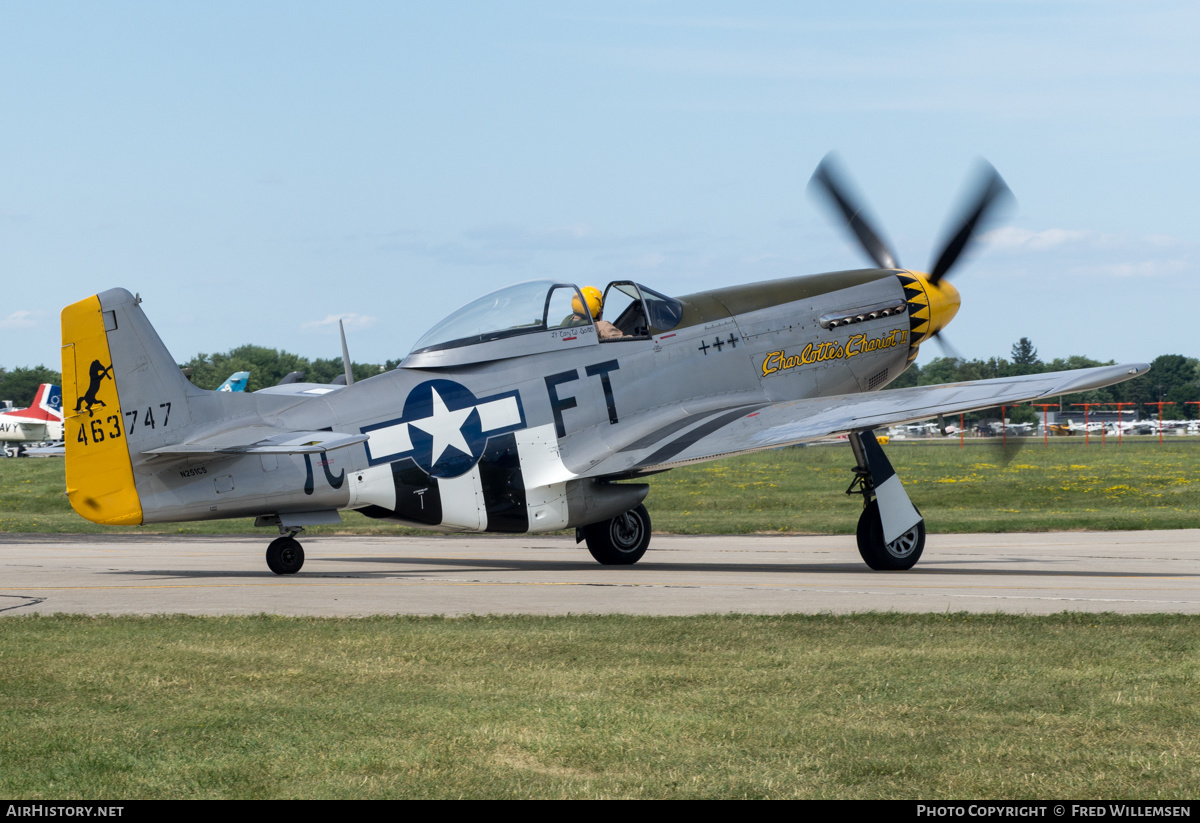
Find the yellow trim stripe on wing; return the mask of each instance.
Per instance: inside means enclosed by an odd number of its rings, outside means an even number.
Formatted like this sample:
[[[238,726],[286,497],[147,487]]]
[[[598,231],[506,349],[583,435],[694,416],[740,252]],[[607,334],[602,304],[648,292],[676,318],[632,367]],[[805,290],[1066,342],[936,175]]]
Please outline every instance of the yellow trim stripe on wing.
[[[113,362],[108,343],[108,328],[115,328],[115,317],[106,318],[97,295],[65,307],[61,314],[63,399],[67,494],[75,511],[92,522],[113,525],[138,525],[143,517],[126,442]]]

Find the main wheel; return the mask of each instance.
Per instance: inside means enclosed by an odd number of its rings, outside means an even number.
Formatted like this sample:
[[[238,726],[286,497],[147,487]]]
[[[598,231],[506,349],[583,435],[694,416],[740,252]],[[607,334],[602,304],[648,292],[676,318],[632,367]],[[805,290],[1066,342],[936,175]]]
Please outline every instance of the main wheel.
[[[294,574],[300,570],[304,562],[304,552],[301,545],[293,536],[282,536],[271,542],[266,551],[266,558],[267,564],[271,571],[279,575]]]
[[[877,500],[872,500],[865,508],[859,520],[856,535],[860,555],[869,567],[874,570],[907,570],[914,566],[922,554],[925,542],[926,531],[923,519],[908,531],[889,544],[884,541],[882,522]]]
[[[647,511],[642,504],[634,509],[609,520],[585,526],[583,530],[588,549],[595,560],[604,565],[632,565],[642,558],[648,547],[651,535],[651,522]]]

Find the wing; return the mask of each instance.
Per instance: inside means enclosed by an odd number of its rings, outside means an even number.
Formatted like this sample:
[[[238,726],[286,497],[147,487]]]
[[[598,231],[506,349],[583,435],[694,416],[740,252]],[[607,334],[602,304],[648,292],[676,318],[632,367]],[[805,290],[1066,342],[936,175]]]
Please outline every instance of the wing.
[[[1150,369],[1148,364],[1121,365],[858,394],[811,398],[785,402],[743,405],[672,421],[661,429],[592,464],[581,476],[628,476],[649,473],[689,463],[795,444],[843,433],[926,419],[939,414],[955,414],[1105,387],[1143,374]]]

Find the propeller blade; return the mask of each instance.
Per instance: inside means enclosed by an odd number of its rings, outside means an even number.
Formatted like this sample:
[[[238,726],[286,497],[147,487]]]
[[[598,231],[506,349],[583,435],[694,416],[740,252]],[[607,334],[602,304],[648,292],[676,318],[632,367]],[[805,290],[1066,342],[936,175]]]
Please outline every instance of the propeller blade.
[[[855,200],[837,167],[836,161],[832,152],[824,158],[818,166],[809,183],[809,190],[823,193],[844,218],[848,227],[872,261],[880,268],[893,269],[900,268],[898,260],[887,244],[872,227],[865,214],[863,206]]]
[[[985,436],[982,445],[989,454],[988,462],[995,464],[1002,469],[1007,468],[1024,446],[1033,439],[1019,428],[1010,426],[1004,422],[1000,408],[995,408],[996,420],[985,420],[975,425]]]
[[[992,452],[992,460],[1002,468],[1007,468],[1023,447],[1030,437],[1026,436],[1018,436],[1010,432],[1007,437],[997,437],[991,438],[994,442],[988,445]]]
[[[967,213],[958,230],[944,246],[942,251],[930,272],[930,283],[935,284],[948,273],[968,246],[989,212],[998,202],[1012,199],[1011,191],[1000,175],[990,163],[982,161],[983,168],[975,190],[979,193],[970,200],[976,204]]]
[[[963,359],[957,350],[951,345],[949,341],[944,335],[944,330],[940,330],[934,333],[930,338],[937,342],[942,351],[943,357],[961,361]]]

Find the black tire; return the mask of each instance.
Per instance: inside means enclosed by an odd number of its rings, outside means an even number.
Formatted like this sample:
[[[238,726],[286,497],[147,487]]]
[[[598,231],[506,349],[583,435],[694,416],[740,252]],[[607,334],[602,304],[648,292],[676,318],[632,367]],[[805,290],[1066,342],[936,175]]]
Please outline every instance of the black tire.
[[[865,508],[859,520],[856,534],[859,552],[865,563],[873,570],[907,570],[912,568],[920,558],[925,544],[926,531],[923,519],[914,527],[891,543],[884,543],[882,523],[877,500],[872,500]]]
[[[267,564],[271,571],[278,575],[294,574],[300,570],[304,562],[304,552],[300,543],[293,536],[280,536],[270,544],[266,552],[266,558]]]
[[[631,565],[640,560],[647,550],[651,536],[651,523],[647,510],[642,504],[634,509],[611,519],[583,527],[584,537],[589,551],[595,560],[603,565]]]

